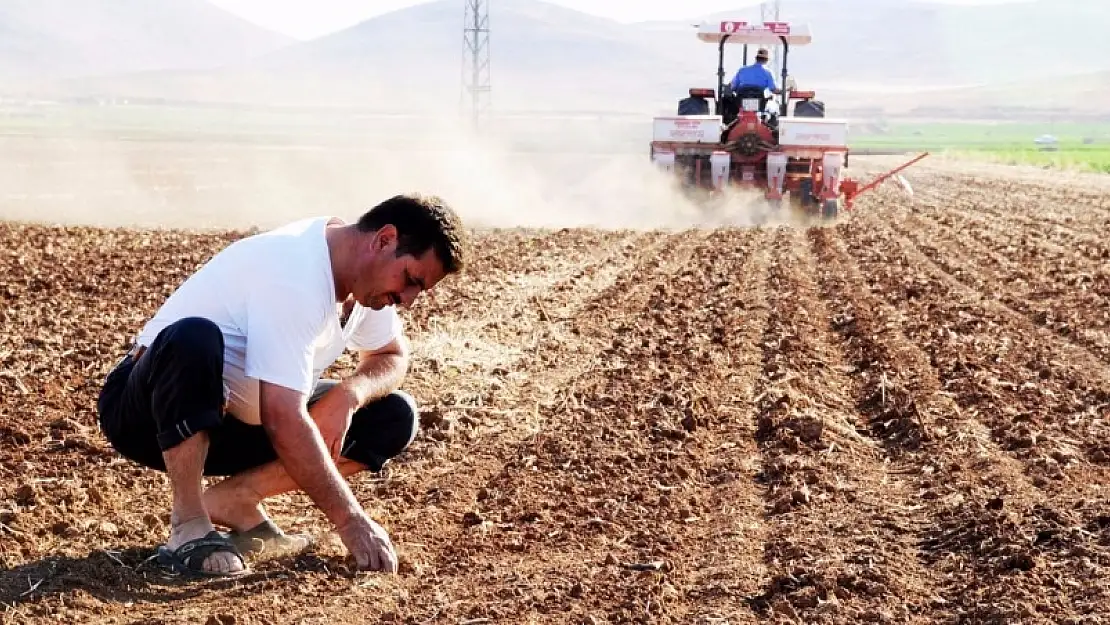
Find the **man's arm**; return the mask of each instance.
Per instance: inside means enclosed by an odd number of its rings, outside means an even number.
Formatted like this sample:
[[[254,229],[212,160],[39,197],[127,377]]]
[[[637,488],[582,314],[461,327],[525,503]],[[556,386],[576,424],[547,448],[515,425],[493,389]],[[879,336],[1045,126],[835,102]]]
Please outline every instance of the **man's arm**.
[[[399,387],[408,369],[409,361],[409,350],[407,342],[402,336],[375,350],[360,350],[358,364],[354,373],[330,390],[312,406],[310,413],[319,428],[322,437],[333,461],[338,461],[343,441],[354,412],[368,403],[386,396]]]
[[[407,341],[402,335],[377,350],[359,350],[359,362],[355,372],[339,384],[346,392],[350,401],[352,412],[370,402],[384,397],[399,387],[409,368],[409,346]]]
[[[306,410],[306,398],[303,394],[279,385],[261,381],[260,386],[260,401],[261,423],[287,473],[337,527],[342,527],[353,518],[361,514],[362,510],[349,487],[330,458],[324,439]]]
[[[286,472],[314,502],[334,525],[342,541],[354,557],[358,567],[393,572],[397,571],[397,556],[386,531],[371,519],[361,507],[334,463],[329,460],[323,438],[305,408],[305,394],[262,381],[260,388],[262,423]]]
[[[780,94],[781,90],[776,86],[776,80],[774,74],[768,68],[764,67],[764,71],[766,72],[767,82],[766,88],[770,90],[773,94]]]

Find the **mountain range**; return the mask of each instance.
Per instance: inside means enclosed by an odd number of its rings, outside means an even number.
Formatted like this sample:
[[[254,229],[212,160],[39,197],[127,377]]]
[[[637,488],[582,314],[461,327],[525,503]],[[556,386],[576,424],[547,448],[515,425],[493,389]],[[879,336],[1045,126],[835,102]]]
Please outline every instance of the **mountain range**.
[[[296,43],[292,38],[263,29],[202,0],[5,0],[0,5],[0,78],[8,81],[22,79],[49,79],[162,70],[170,68],[212,69],[240,63]]]
[[[457,105],[463,52],[461,0],[437,0],[381,15],[324,37],[302,43],[263,29],[200,0],[6,0],[0,8],[0,92],[34,93],[49,96],[104,96],[273,105],[351,106],[380,110],[434,110]],[[814,87],[829,104],[883,107],[935,99],[956,106],[1048,102],[1079,109],[1104,106],[1103,93],[1110,94],[1110,2],[1087,0],[1021,0],[999,5],[954,5],[918,0],[789,0],[781,19],[809,24],[814,36],[814,45],[790,50],[789,65],[801,88]],[[759,18],[758,5],[676,22],[621,23],[537,0],[490,0],[492,101],[499,110],[545,110],[670,111],[689,87],[716,85],[716,48],[695,39],[693,22]],[[726,80],[741,64],[743,51],[737,45],[726,51]]]

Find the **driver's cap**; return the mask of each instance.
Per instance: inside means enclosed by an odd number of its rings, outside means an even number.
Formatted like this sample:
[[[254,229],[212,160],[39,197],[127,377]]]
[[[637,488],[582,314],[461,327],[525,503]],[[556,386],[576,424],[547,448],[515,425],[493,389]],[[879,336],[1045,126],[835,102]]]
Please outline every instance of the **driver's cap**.
[[[757,52],[756,59],[769,59],[769,51],[765,48],[760,48]]]

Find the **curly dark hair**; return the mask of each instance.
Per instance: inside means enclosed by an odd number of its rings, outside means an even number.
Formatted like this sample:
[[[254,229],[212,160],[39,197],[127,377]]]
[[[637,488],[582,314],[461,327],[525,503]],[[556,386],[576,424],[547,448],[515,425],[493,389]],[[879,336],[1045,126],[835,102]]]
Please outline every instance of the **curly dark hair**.
[[[364,232],[375,231],[387,225],[393,225],[398,231],[397,257],[407,254],[420,257],[430,248],[434,249],[447,274],[459,272],[465,267],[466,233],[460,219],[454,211],[440,196],[412,193],[396,195],[367,210],[357,221],[357,230]]]

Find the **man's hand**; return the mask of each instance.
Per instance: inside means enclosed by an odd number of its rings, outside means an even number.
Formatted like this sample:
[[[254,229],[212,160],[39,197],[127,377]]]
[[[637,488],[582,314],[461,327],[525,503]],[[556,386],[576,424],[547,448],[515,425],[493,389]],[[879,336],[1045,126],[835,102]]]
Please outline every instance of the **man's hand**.
[[[350,391],[341,385],[337,385],[322,396],[311,408],[309,412],[318,429],[333,462],[338,462],[343,443],[352,418],[357,407],[355,399]]]
[[[343,542],[354,558],[359,569],[396,573],[398,568],[398,558],[387,532],[366,514],[353,515],[346,524],[338,528],[338,532]]]

